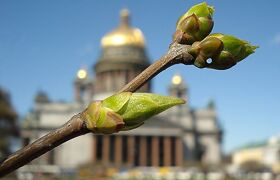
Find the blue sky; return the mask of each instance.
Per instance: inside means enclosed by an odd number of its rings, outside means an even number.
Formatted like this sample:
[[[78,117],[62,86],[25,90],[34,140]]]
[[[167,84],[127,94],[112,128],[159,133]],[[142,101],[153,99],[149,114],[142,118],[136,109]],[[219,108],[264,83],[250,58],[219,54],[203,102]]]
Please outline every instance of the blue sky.
[[[87,66],[90,70],[100,54],[100,40],[103,35],[117,26],[119,19],[119,10],[127,7],[132,13],[132,25],[140,28],[146,36],[147,49],[151,62],[159,58],[167,50],[178,17],[184,13],[189,7],[202,1],[179,0],[153,1],[144,0],[140,1],[122,0],[107,1],[75,0],[24,1],[2,0],[0,4],[0,85],[10,92],[14,106],[21,116],[27,113],[31,108],[34,95],[39,90],[44,90],[52,99],[70,101],[74,98],[72,84],[77,70],[82,66]],[[279,13],[280,1],[246,1],[242,0],[226,1],[207,1],[210,5],[214,5],[216,10],[214,17],[215,24],[213,32],[220,32],[234,35],[260,46],[254,54],[230,70],[220,71],[205,69],[198,69],[192,66],[176,65],[157,76],[153,81],[153,89],[155,93],[167,94],[166,90],[173,74],[179,72],[189,86],[189,101],[192,107],[204,107],[210,99],[215,99],[219,118],[225,130],[224,143],[224,150],[228,152],[247,142],[263,140],[269,137],[280,133],[279,119],[280,83],[278,79],[280,75],[280,60],[279,56],[280,44],[280,32]]]

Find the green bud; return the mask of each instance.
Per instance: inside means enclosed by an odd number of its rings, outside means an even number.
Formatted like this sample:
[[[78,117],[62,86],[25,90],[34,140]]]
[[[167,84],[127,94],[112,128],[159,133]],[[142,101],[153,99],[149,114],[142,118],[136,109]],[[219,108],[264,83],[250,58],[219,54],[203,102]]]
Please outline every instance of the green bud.
[[[209,35],[209,37],[215,37],[219,39],[223,42],[224,46],[223,51],[226,51],[232,54],[237,63],[244,59],[251,54],[254,53],[256,48],[258,48],[258,46],[253,46],[248,42],[244,40],[242,40],[230,35],[226,35],[218,33],[214,34]]]
[[[163,96],[155,94],[147,93],[133,93],[129,100],[128,104],[124,108],[121,113],[121,115],[123,118],[126,124],[131,125],[142,123],[145,120],[149,118],[166,110],[167,109],[176,105],[183,104],[185,103],[185,101],[181,99],[169,96]]]
[[[189,45],[195,42],[196,41],[200,41],[206,37],[212,30],[214,23],[212,20],[212,16],[214,12],[214,8],[212,6],[208,6],[206,2],[203,2],[192,7],[183,15],[181,16],[177,22],[176,29],[176,31],[174,35],[174,41],[175,39],[178,43],[185,44],[189,44]]]
[[[118,132],[123,126],[124,128],[124,123],[122,118],[121,116],[110,109],[102,107],[102,101],[93,101],[88,107],[82,114],[84,120],[85,118],[86,122],[86,125],[88,129],[95,133],[97,133],[110,134],[114,132]]]
[[[223,70],[230,68],[253,53],[258,46],[253,46],[246,41],[237,38],[229,35],[217,34],[211,34],[204,39],[200,42],[193,43],[190,53],[196,58],[194,64],[196,66],[200,68],[204,68],[205,67],[214,69]],[[208,58],[212,58],[212,62],[207,62]]]
[[[217,38],[213,37],[209,37],[201,42],[196,42],[193,44],[191,49],[189,53],[194,57],[196,57],[194,64],[196,67],[203,68],[207,66],[208,65],[207,60],[210,57],[214,57],[218,55],[222,50],[223,49],[223,45],[222,41]]]
[[[111,133],[133,129],[138,127],[145,123],[143,122],[152,116],[157,114],[173,106],[185,103],[185,101],[181,99],[173,97],[165,96],[158,95],[149,93],[139,93],[123,92],[109,97],[102,101],[96,101],[91,103],[83,115],[87,123],[87,128],[96,133]]]

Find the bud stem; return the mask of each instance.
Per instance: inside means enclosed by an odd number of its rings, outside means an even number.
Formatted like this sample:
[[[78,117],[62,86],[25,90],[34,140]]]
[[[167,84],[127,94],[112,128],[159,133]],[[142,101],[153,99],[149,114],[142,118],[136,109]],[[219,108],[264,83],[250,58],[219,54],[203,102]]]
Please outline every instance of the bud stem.
[[[181,63],[187,65],[192,65],[194,61],[194,60],[193,56],[188,53],[189,49],[191,49],[191,46],[187,45],[178,44],[177,42],[173,42],[170,46],[168,53],[155,62],[147,68],[130,82],[121,89],[118,93],[125,92],[134,92],[138,90],[141,87],[148,81],[164,70],[173,65]]]

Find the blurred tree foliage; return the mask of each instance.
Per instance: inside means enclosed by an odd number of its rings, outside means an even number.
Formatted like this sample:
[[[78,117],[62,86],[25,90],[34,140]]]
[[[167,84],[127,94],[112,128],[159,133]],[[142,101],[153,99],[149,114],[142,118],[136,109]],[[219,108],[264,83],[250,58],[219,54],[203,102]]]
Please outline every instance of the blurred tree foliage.
[[[9,94],[6,92],[1,88],[0,89],[0,159],[4,158],[6,156],[12,152],[10,152],[11,144],[11,139],[14,137],[18,136],[19,132],[19,130],[17,124],[17,115],[11,104]]]

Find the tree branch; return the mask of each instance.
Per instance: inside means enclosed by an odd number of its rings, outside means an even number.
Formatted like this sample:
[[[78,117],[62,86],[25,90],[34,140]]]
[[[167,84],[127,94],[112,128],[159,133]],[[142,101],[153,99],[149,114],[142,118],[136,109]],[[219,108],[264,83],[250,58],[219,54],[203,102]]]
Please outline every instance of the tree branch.
[[[2,177],[22,166],[30,162],[36,158],[58,146],[63,143],[78,136],[83,135],[90,132],[86,127],[85,120],[81,118],[81,113],[72,117],[68,122],[58,129],[51,132],[32,143],[24,147],[20,150],[11,155],[2,161],[0,168],[0,177]],[[183,45],[176,43],[170,44],[169,50],[166,55],[165,55],[151,65],[123,88],[118,92],[123,92],[127,91],[134,92],[142,86],[142,85],[167,68],[175,64],[182,63],[188,65],[193,64],[193,58],[188,52],[190,45]]]
[[[55,130],[40,138],[31,144],[28,145],[24,147],[20,150],[11,155],[5,160],[2,163],[0,167],[0,177],[1,177],[26,164],[45,153],[53,149],[59,145],[71,139],[84,134],[88,133],[89,131],[86,127],[84,122],[85,121],[80,118],[80,114],[76,114],[78,115],[73,116],[68,122],[58,129]]]
[[[136,77],[130,82],[122,88],[119,92],[126,92],[124,91],[134,92],[144,85],[147,81],[148,81],[167,68],[175,64],[182,63],[188,65],[193,64],[193,58],[188,52],[188,51],[191,47],[192,46],[179,44],[175,42],[170,45],[169,50],[166,55],[165,55],[158,60],[152,64]]]

